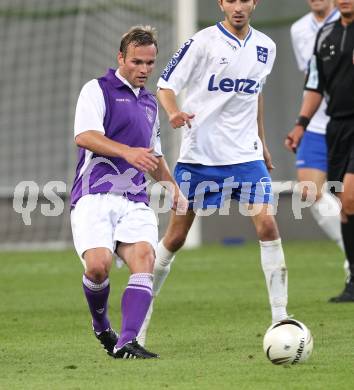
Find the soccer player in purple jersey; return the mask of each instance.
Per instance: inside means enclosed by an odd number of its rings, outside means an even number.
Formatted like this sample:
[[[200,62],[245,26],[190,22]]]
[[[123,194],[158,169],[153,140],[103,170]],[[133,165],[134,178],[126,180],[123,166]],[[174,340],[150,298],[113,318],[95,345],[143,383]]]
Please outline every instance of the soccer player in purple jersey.
[[[157,222],[153,210],[149,208],[144,173],[149,172],[154,179],[165,183],[173,193],[173,208],[187,205],[170,173],[161,151],[157,100],[144,86],[154,67],[158,49],[155,32],[150,26],[136,26],[123,35],[117,59],[119,66],[116,70],[110,69],[106,75],[88,82],[82,89],[77,103],[75,119],[75,141],[79,149],[79,159],[71,196],[71,221],[75,248],[84,265],[83,288],[92,317],[93,332],[109,355],[115,358],[158,358],[157,354],[148,351],[138,344],[136,339],[152,299],[153,268],[158,238]],[[131,273],[128,284],[122,296],[121,305],[121,332],[119,336],[112,328],[108,317],[109,273],[114,255],[119,256],[127,265]]]

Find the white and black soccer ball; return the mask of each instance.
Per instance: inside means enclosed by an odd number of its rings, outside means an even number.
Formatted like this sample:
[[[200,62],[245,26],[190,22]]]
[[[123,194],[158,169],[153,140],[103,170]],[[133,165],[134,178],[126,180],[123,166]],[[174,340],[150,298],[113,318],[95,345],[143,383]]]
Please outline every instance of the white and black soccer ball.
[[[272,324],[266,331],[263,341],[263,348],[267,357],[273,364],[280,365],[291,365],[305,362],[311,355],[313,348],[313,338],[309,329],[302,322],[292,319],[288,319]]]

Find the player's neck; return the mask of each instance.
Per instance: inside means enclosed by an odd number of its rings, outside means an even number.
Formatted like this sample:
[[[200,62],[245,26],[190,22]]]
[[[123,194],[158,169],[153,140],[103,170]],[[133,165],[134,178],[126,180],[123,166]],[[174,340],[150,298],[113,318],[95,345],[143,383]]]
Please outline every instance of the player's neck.
[[[342,14],[341,18],[341,22],[343,26],[346,26],[354,22],[354,14],[350,15],[352,16],[346,17],[348,16],[343,16]]]
[[[244,26],[240,29],[237,29],[233,26],[226,20],[225,19],[222,23],[225,28],[232,34],[236,36],[238,39],[243,40],[245,39],[248,33],[250,28],[249,24],[248,24]]]
[[[321,23],[322,22],[331,14],[334,9],[334,7],[332,7],[325,10],[322,12],[313,12],[313,15],[317,22]]]

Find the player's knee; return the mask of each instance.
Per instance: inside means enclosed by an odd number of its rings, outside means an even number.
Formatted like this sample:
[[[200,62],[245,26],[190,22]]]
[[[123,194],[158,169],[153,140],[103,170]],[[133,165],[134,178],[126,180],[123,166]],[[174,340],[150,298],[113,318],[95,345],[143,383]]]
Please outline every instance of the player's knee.
[[[101,283],[107,279],[109,272],[110,266],[112,259],[112,254],[103,252],[101,253],[94,252],[96,253],[89,253],[84,256],[86,263],[86,274],[90,280],[96,283]]]
[[[107,279],[109,273],[109,269],[105,263],[103,262],[97,262],[87,267],[86,271],[86,275],[87,275],[89,279],[96,283],[101,283],[105,280]]]
[[[321,194],[316,191],[315,188],[303,187],[301,193],[301,201],[304,202],[312,200],[317,201],[321,198]]]
[[[260,222],[256,228],[258,237],[261,241],[270,241],[275,240],[279,238],[279,234],[277,225],[274,219],[269,217],[270,218],[265,218]]]
[[[301,192],[301,201],[304,202],[305,202],[308,196],[308,190],[307,188],[303,188]]]

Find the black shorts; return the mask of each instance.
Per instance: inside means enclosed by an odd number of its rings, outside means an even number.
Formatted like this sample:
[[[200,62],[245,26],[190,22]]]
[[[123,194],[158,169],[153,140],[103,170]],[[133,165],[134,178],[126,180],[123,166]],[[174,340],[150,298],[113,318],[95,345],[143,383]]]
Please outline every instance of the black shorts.
[[[327,126],[326,139],[328,150],[328,174],[327,172],[328,181],[338,181],[343,182],[344,175],[347,173],[354,173],[354,118],[352,117],[348,119],[331,119]]]

